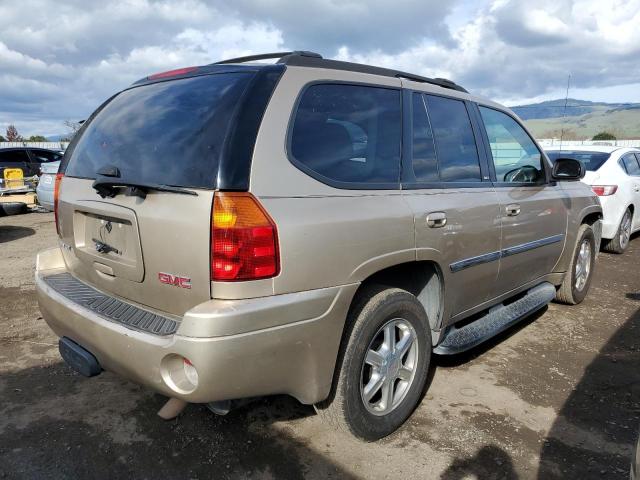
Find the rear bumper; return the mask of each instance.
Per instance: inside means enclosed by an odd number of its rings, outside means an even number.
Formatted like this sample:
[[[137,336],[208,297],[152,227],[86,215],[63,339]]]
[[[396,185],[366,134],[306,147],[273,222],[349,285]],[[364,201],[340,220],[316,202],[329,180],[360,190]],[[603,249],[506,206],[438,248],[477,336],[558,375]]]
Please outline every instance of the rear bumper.
[[[622,217],[627,207],[614,195],[610,196],[602,197],[600,199],[603,211],[602,234],[602,238],[607,239],[613,239],[617,234],[619,226],[622,220]]]
[[[54,207],[53,202],[53,189],[47,189],[43,188],[39,185],[36,189],[36,193],[39,204],[44,208],[49,211],[53,211]]]
[[[67,337],[91,352],[104,368],[169,396],[197,403],[275,394],[290,394],[307,405],[323,400],[329,392],[346,314],[358,284],[247,300],[210,300],[185,313],[176,335],[160,336],[135,330],[109,320],[67,298],[50,287],[43,279],[49,275],[66,271],[58,248],[39,253],[36,270],[36,287],[39,305],[46,322],[59,337]],[[198,371],[198,385],[193,389],[176,380],[176,358],[187,357]]]

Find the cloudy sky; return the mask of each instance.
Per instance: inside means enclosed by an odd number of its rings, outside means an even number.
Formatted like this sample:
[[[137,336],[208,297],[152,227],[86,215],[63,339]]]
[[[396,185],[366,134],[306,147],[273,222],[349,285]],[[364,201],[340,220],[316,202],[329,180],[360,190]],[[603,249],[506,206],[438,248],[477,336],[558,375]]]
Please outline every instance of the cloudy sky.
[[[62,121],[83,119],[106,98],[144,75],[177,67],[210,63],[217,60],[245,54],[294,49],[314,50],[328,57],[392,67],[427,75],[451,78],[473,92],[483,94],[511,105],[530,101],[564,97],[567,79],[571,74],[570,97],[591,100],[640,102],[640,0],[474,0],[98,0],[0,0],[0,133],[12,122],[23,135],[67,133]]]

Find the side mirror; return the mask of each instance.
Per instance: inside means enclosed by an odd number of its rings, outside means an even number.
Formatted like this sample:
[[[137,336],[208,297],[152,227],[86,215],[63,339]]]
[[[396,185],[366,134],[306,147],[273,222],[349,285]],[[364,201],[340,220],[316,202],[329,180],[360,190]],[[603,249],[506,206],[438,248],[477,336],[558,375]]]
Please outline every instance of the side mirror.
[[[585,176],[586,170],[582,162],[578,160],[570,158],[558,158],[553,165],[552,178],[557,181],[576,181],[580,180]]]

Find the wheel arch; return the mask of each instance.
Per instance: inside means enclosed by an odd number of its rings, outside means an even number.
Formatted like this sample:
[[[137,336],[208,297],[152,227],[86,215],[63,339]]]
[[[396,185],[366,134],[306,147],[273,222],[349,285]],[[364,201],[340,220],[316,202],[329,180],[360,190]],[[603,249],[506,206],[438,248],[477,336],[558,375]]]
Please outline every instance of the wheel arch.
[[[437,330],[441,324],[444,308],[444,295],[445,285],[443,272],[439,264],[431,260],[422,260],[400,263],[386,267],[372,273],[361,281],[360,285],[353,298],[352,305],[356,302],[360,295],[371,285],[381,285],[403,289],[415,295],[425,310],[429,321],[429,325],[432,330]]]

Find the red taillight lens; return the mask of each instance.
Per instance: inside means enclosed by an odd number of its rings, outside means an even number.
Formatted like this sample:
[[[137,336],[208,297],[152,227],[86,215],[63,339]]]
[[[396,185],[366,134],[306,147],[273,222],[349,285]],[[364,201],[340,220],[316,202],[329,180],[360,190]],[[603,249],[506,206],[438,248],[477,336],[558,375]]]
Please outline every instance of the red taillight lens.
[[[250,193],[216,192],[214,199],[211,244],[211,279],[215,281],[229,281],[252,280],[273,277],[279,273],[278,241],[276,225],[254,197]]]
[[[154,80],[158,79],[171,77],[175,76],[184,75],[192,72],[198,70],[198,67],[185,67],[187,68],[182,68],[168,71],[154,74],[147,77],[150,80]]]
[[[60,190],[60,186],[62,179],[65,175],[62,173],[57,173],[55,178],[54,189],[53,199],[54,207],[54,218],[56,226],[56,230],[59,235],[60,233],[59,221],[58,212],[58,205]]]
[[[591,187],[593,192],[598,196],[609,196],[615,194],[619,186],[615,185],[594,185]]]

